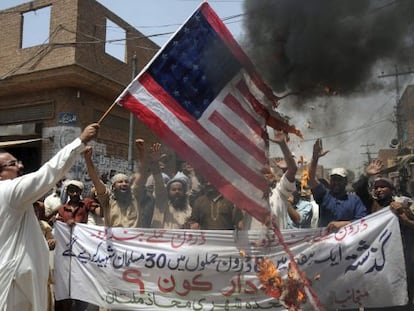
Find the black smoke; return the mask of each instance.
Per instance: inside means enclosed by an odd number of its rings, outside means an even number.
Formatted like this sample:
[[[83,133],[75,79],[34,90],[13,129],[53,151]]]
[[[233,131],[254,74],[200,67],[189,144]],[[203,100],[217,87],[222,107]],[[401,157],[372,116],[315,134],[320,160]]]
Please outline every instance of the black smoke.
[[[413,46],[414,0],[408,0],[287,0],[245,0],[244,4],[245,14],[245,44],[249,55],[265,79],[277,93],[295,92],[301,97],[311,98],[326,93],[333,94],[348,95],[355,91],[372,86],[372,79],[373,66],[379,62],[387,62],[394,65],[402,64],[407,65],[409,54],[414,51]]]

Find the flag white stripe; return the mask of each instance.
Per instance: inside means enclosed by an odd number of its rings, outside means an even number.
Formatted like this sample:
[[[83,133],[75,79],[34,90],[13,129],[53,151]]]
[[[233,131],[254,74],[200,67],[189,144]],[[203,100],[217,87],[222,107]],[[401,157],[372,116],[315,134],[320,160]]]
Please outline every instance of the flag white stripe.
[[[234,140],[227,136],[225,132],[215,124],[206,119],[203,114],[203,117],[199,119],[199,123],[205,128],[209,130],[210,133],[221,141],[222,141],[226,148],[247,165],[257,171],[258,171],[262,168],[260,163],[249,153],[241,146],[240,147],[240,142]],[[255,146],[259,146],[259,140],[255,138],[255,133],[251,130],[249,133],[247,127],[241,119],[233,116],[233,119],[231,119],[232,112],[226,108],[222,108],[217,111],[225,116],[227,121],[237,128],[246,136],[246,140],[251,140]]]
[[[244,80],[250,92],[264,108],[266,110],[273,110],[272,107],[273,102],[258,88],[254,82],[246,72],[242,72],[243,76],[243,80]],[[254,115],[254,110],[253,113]]]
[[[267,148],[262,137],[258,136],[254,130],[242,119],[224,104],[224,98],[230,93],[234,96],[243,107],[248,114],[260,124],[266,124],[262,117],[257,114],[252,108],[246,110],[246,107],[250,107],[250,105],[246,105],[246,100],[238,90],[234,87],[240,80],[241,76],[240,72],[219,94],[213,102],[204,112],[202,116],[198,121],[203,127],[207,129],[216,137],[220,137],[221,140],[230,152],[234,153],[234,155],[251,167],[258,171],[262,168],[261,164],[255,158],[239,145],[240,142],[234,141],[225,134],[222,130],[209,120],[210,117],[213,112],[219,112],[225,119],[242,133],[243,133],[247,140],[249,140],[263,152],[266,157],[267,153]]]

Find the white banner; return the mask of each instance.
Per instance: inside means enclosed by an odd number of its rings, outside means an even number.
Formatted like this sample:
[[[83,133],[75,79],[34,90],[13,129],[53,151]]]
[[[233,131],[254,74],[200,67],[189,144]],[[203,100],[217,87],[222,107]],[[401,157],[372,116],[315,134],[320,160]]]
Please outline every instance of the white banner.
[[[61,223],[55,223],[56,248],[55,253],[55,295],[57,300],[71,297],[111,309],[136,310],[219,310],[284,309],[279,302],[262,291],[255,259],[261,257],[271,259],[285,278],[290,259],[273,233],[265,236],[259,231],[211,231],[108,228],[78,224],[73,227],[72,238],[68,225]],[[338,309],[362,306],[375,307],[407,304],[406,276],[403,252],[398,219],[387,209],[348,225],[334,234],[327,235],[324,229],[307,229],[283,231],[285,242],[294,254],[300,270],[304,272],[321,303],[327,309]],[[303,309],[312,308],[308,300]]]

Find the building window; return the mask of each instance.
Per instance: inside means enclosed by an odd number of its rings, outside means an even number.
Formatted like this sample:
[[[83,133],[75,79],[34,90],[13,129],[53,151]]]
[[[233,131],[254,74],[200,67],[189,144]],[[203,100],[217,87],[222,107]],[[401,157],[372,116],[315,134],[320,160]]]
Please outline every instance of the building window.
[[[108,19],[106,19],[106,37],[105,52],[123,62],[126,62],[126,30],[121,27],[115,23]]]
[[[13,124],[33,121],[44,120],[49,120],[55,117],[55,106],[54,102],[50,101],[40,102],[30,105],[15,106],[4,109],[0,109],[0,125]],[[0,131],[1,134],[1,128]]]
[[[22,38],[21,47],[26,48],[49,43],[50,27],[51,6],[47,6],[42,8],[26,12],[22,14]]]

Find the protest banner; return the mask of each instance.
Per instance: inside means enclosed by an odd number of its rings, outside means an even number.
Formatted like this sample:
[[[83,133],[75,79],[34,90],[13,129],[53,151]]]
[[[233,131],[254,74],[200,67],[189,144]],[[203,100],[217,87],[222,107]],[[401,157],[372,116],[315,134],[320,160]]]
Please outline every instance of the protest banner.
[[[277,300],[265,294],[262,289],[257,262],[258,258],[267,258],[273,262],[282,276],[286,277],[289,264],[289,259],[273,232],[217,230],[213,231],[110,228],[76,224],[71,235],[68,225],[56,222],[55,235],[57,240],[55,252],[55,295],[57,300],[69,298],[82,300],[111,309],[136,310],[159,310],[164,309],[179,310],[240,310],[261,309],[284,310],[283,305]],[[352,223],[335,233],[327,234],[324,228],[281,231],[294,256],[297,263],[311,283],[323,306],[328,309],[337,309],[363,306],[368,307],[381,307],[407,304],[407,290],[403,251],[398,219],[388,208]],[[313,307],[307,302],[300,307],[305,310]]]

